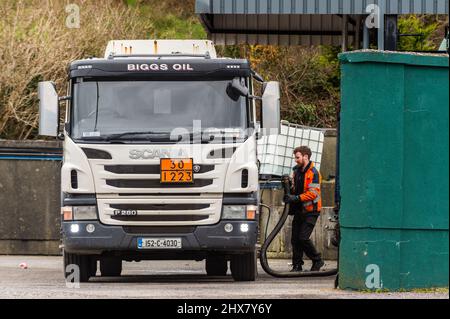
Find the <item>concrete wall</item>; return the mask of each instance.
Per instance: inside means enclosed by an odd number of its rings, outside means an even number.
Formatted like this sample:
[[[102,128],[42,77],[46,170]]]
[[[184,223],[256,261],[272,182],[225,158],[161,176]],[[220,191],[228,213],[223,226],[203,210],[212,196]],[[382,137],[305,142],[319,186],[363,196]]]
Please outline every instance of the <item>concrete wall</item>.
[[[42,254],[46,255],[59,254],[60,204],[60,161],[50,160],[32,160],[27,157],[26,149],[44,148],[57,148],[61,146],[58,142],[34,141],[0,141],[0,146],[3,150],[0,159],[0,254]],[[13,151],[6,153],[5,149],[13,146],[21,148],[24,153],[18,155],[12,155]],[[5,159],[7,155],[17,159]]]
[[[335,197],[335,187],[336,165],[337,136],[336,131],[331,129],[325,132],[325,136],[323,148],[323,152],[321,162],[321,167],[320,171],[322,178],[321,193],[322,191],[322,205],[325,206],[332,207],[336,204],[334,203]]]

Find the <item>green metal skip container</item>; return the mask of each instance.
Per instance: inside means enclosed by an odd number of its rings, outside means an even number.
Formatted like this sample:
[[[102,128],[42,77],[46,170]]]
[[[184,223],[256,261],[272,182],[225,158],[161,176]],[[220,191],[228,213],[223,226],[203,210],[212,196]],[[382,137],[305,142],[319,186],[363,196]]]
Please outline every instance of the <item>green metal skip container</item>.
[[[342,71],[342,91],[339,159],[341,205],[340,213],[341,235],[339,267],[339,288],[344,289],[369,290],[408,290],[416,288],[448,287],[449,272],[449,56],[439,55],[369,51],[358,51],[340,55]]]

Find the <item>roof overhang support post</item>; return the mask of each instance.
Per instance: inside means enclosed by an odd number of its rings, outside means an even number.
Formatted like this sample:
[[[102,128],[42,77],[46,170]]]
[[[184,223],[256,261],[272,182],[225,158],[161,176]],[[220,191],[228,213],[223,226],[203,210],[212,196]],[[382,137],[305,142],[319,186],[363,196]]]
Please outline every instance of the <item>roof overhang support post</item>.
[[[342,18],[342,52],[346,52],[348,49],[348,24],[349,20],[348,19],[348,15],[343,15]]]
[[[396,15],[386,15],[385,18],[385,49],[389,51],[397,51],[398,37],[398,16]]]
[[[384,43],[385,37],[385,20],[384,16],[386,11],[386,0],[379,0],[378,16],[377,16],[379,24],[378,29],[378,50],[384,51],[385,49],[385,41]]]
[[[370,41],[370,34],[369,29],[367,25],[366,21],[364,18],[363,29],[363,49],[369,49]]]
[[[361,19],[358,15],[355,28],[354,44],[354,48],[357,50],[361,49],[360,48],[361,40]]]

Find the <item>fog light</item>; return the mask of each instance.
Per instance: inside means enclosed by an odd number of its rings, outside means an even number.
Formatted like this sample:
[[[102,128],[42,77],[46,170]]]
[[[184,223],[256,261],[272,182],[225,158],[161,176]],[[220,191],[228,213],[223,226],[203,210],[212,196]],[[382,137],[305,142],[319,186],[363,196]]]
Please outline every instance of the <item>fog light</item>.
[[[73,233],[78,233],[79,231],[79,225],[77,224],[72,224],[70,228],[70,231]]]
[[[240,227],[241,232],[248,232],[249,228],[249,225],[247,224],[241,224]]]
[[[225,231],[228,232],[228,233],[233,231],[233,225],[228,223],[228,224],[225,225],[224,228]]]
[[[86,231],[89,233],[93,233],[95,230],[95,226],[92,224],[88,224],[86,227]]]

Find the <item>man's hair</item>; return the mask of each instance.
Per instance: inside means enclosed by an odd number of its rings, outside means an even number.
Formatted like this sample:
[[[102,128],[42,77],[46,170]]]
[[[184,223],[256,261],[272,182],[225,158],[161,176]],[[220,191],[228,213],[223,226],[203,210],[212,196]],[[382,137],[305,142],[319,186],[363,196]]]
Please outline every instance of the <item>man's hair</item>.
[[[307,146],[298,146],[300,147],[296,147],[293,152],[294,155],[299,152],[303,155],[307,155],[309,160],[310,159],[311,159],[312,152],[310,148]]]

